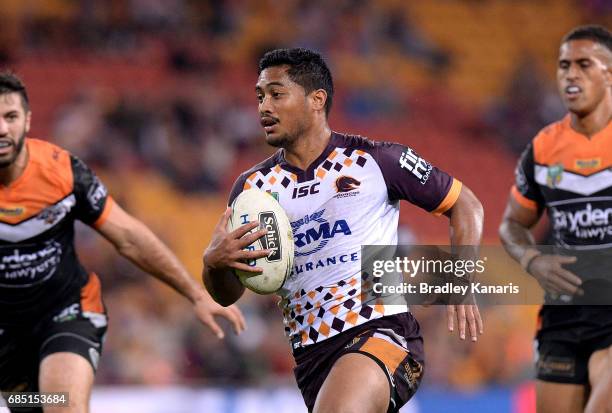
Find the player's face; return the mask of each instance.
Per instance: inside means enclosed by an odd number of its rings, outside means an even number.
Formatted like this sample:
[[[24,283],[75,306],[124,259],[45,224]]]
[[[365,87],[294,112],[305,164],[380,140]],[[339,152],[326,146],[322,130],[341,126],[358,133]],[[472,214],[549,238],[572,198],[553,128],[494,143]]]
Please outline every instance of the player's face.
[[[303,87],[291,80],[287,73],[287,66],[275,66],[262,70],[256,85],[256,92],[259,105],[258,107],[262,125],[265,131],[267,144],[277,147],[286,147],[296,141],[309,127],[311,121],[307,98]]]
[[[601,45],[590,40],[572,40],[561,45],[557,73],[558,88],[563,101],[569,111],[580,116],[585,116],[592,112],[602,103],[612,87],[612,77],[610,73],[610,67],[612,55],[608,49]]]
[[[26,135],[29,131],[30,127],[31,112],[25,110],[23,105],[21,96],[18,92],[0,94],[0,168],[4,168],[10,166],[17,158],[23,149]]]

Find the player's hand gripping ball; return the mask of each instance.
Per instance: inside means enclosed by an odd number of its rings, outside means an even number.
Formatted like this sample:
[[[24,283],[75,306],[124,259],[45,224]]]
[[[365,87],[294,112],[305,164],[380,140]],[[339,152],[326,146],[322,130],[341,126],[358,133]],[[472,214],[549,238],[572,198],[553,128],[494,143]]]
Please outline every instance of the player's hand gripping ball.
[[[263,268],[263,272],[257,275],[239,270],[234,271],[245,287],[259,294],[269,294],[278,291],[289,276],[292,270],[294,255],[294,244],[291,226],[288,218],[283,208],[271,194],[257,189],[248,189],[238,195],[231,206],[233,211],[228,223],[228,231],[231,231],[251,221],[258,221],[260,225],[252,231],[264,228],[268,230],[267,234],[246,248],[253,250],[262,250],[267,249],[271,250],[270,254],[266,257],[247,262],[250,266]]]

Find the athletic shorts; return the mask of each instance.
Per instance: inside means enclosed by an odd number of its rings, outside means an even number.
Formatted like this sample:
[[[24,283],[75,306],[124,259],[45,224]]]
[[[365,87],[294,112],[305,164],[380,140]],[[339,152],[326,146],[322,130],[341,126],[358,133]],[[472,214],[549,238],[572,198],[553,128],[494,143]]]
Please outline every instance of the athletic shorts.
[[[313,410],[317,395],[335,362],[342,356],[349,353],[359,353],[368,356],[379,365],[387,377],[391,392],[388,413],[397,412],[415,393],[422,379],[424,370],[424,362],[423,341],[418,323],[411,313],[402,313],[376,319],[355,327],[326,340],[294,351],[294,357],[297,365],[294,371],[297,383],[309,412]]]
[[[594,306],[543,306],[539,317],[541,326],[536,336],[537,355],[536,360],[536,373],[539,380],[550,382],[585,385],[589,383],[588,364],[591,355],[598,350],[604,349],[612,345],[612,325],[609,321],[612,317],[612,307]]]
[[[77,294],[74,302],[48,317],[32,325],[14,326],[0,326],[0,391],[16,391],[33,392],[38,391],[38,379],[40,362],[48,355],[60,352],[68,352],[78,354],[85,358],[96,372],[107,327],[107,317],[100,299],[99,305],[92,306],[93,300],[101,298],[88,296],[93,289],[88,288],[89,284],[81,292],[81,297]],[[10,410],[14,412],[43,412],[39,408],[29,409],[21,408]]]

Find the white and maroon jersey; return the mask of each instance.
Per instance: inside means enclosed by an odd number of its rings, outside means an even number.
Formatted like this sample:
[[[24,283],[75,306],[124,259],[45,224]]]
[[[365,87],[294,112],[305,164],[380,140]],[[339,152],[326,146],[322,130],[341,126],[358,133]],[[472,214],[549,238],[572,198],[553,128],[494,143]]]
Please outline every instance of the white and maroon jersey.
[[[279,292],[282,298],[280,305],[283,311],[286,332],[294,346],[304,346],[319,342],[370,320],[384,316],[408,311],[407,305],[385,305],[372,301],[362,302],[361,281],[361,245],[396,245],[399,214],[399,201],[403,199],[436,215],[442,214],[454,204],[461,190],[462,183],[430,164],[409,148],[399,144],[372,141],[362,137],[332,133],[330,142],[321,155],[304,171],[287,163],[282,149],[266,160],[241,175],[234,184],[229,201],[230,205],[241,191],[252,188],[270,192],[277,199],[288,215],[294,235],[295,249],[294,267],[291,274]]]

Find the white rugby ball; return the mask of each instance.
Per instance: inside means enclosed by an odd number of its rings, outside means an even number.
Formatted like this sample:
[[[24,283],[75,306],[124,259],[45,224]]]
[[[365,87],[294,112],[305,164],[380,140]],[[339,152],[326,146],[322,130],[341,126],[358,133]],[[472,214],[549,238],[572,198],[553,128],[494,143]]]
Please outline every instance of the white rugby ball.
[[[229,232],[251,221],[259,221],[259,228],[255,228],[252,232],[265,227],[268,231],[266,235],[253,243],[247,249],[254,250],[271,249],[271,254],[267,257],[251,260],[247,264],[253,267],[257,266],[263,269],[262,273],[258,275],[239,270],[234,271],[244,286],[259,294],[269,294],[278,291],[289,276],[292,270],[294,255],[294,242],[290,222],[284,210],[275,198],[269,193],[256,189],[248,189],[239,194],[231,205],[232,211],[228,225]]]

